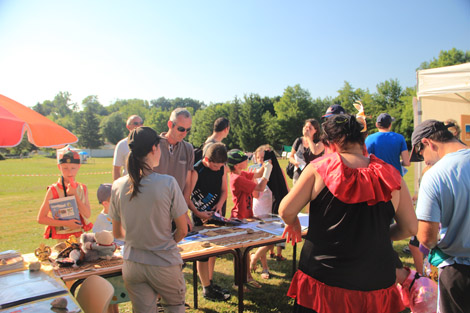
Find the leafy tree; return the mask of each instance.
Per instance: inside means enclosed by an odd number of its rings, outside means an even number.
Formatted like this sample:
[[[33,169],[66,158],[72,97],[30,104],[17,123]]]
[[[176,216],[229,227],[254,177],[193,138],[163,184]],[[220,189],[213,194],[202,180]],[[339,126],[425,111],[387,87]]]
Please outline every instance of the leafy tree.
[[[160,98],[153,100],[150,101],[151,105],[156,108],[164,111],[168,111],[172,110],[172,104],[170,100],[165,98],[166,97],[160,97]]]
[[[84,108],[89,107],[93,112],[95,114],[102,116],[107,116],[109,113],[105,107],[99,102],[98,98],[99,97],[95,95],[91,95],[82,100],[82,104]]]
[[[79,142],[80,146],[91,149],[95,149],[103,145],[103,141],[100,135],[99,120],[97,116],[93,112],[93,110],[87,107],[83,112],[81,112],[75,116],[75,127],[79,138]]]
[[[26,133],[24,133],[23,137],[19,145],[16,146],[8,149],[11,154],[15,155],[19,155],[23,154],[23,155],[37,149],[37,147],[32,144],[28,141],[28,134]]]
[[[465,52],[457,49],[455,47],[450,50],[446,51],[445,50],[441,50],[437,59],[433,57],[433,60],[429,62],[423,62],[418,69],[427,69],[441,67],[461,64],[465,63],[470,62],[470,50]]]
[[[279,101],[274,104],[274,108],[276,113],[278,126],[272,129],[282,130],[282,133],[273,137],[278,137],[281,142],[280,144],[286,144],[290,145],[297,137],[301,135],[301,131],[304,121],[308,118],[319,116],[318,107],[314,106],[309,92],[301,88],[299,84],[292,87],[287,87],[284,91],[283,95]],[[274,142],[273,144],[278,144],[280,143]]]
[[[197,111],[196,112],[193,117],[192,130],[188,139],[195,147],[199,147],[204,143],[208,136],[212,135],[213,129],[213,124],[216,119],[220,117],[225,117],[230,120],[231,127],[231,131],[226,139],[223,140],[229,150],[233,145],[233,125],[237,124],[237,122],[230,118],[230,112],[233,105],[230,102],[225,104],[213,104],[206,107]]]
[[[40,113],[45,116],[52,115],[63,117],[71,114],[72,112],[77,110],[77,105],[74,103],[70,103],[70,99],[71,95],[69,92],[60,92],[55,96],[54,101],[46,100],[42,103],[37,103],[32,109]]]
[[[176,109],[174,108],[182,107],[187,109],[191,108],[193,109],[193,113],[197,112],[198,110],[205,107],[204,103],[190,98],[175,98],[172,102],[172,110]]]
[[[126,121],[120,112],[114,112],[108,116],[104,117],[100,124],[101,132],[104,138],[108,141],[113,144],[117,144],[120,140],[127,136]]]
[[[267,143],[264,134],[264,126],[262,122],[262,118],[265,111],[265,106],[260,96],[256,94],[244,95],[244,103],[241,105],[239,115],[239,125],[234,130],[238,137],[241,148],[246,151],[254,151],[259,146]]]
[[[148,111],[148,112],[145,118],[145,120],[144,125],[152,128],[158,133],[167,132],[168,128],[167,124],[170,116],[171,111],[163,111],[160,109],[153,107]]]

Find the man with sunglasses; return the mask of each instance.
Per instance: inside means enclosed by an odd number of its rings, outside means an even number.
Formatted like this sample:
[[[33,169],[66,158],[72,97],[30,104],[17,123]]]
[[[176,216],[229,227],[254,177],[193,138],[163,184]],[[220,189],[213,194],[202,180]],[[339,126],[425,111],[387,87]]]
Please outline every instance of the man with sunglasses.
[[[434,120],[426,120],[415,128],[412,135],[412,153],[410,161],[415,162],[424,161],[428,166],[432,166],[422,177],[416,211],[418,219],[418,239],[426,248],[431,249],[429,256],[430,263],[439,268],[439,305],[440,312],[470,312],[470,232],[470,151],[467,146],[454,137],[452,133],[447,129],[454,124],[446,125],[442,122]]]
[[[126,137],[117,143],[114,153],[113,166],[113,181],[121,177],[121,169],[123,169],[122,174],[126,176],[127,172],[125,168],[125,163],[130,150],[128,146],[127,137]],[[126,127],[129,131],[129,133],[134,129],[138,127],[143,125],[143,119],[137,115],[132,115],[127,119]]]
[[[191,190],[191,172],[194,166],[194,160],[193,145],[183,140],[191,130],[192,120],[190,112],[183,108],[177,108],[171,112],[169,120],[167,123],[168,127],[168,131],[160,134],[161,138],[160,143],[161,155],[159,165],[152,170],[157,173],[170,175],[175,178],[188,203],[190,200]],[[192,229],[192,224],[188,216],[186,216],[190,229]]]

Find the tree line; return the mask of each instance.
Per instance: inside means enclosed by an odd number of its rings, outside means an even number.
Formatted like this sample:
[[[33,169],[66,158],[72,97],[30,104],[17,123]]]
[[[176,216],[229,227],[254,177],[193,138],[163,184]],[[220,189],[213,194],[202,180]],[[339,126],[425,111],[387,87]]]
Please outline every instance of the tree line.
[[[71,94],[67,92],[59,92],[53,100],[48,100],[36,104],[33,109],[76,134],[79,138],[78,147],[94,149],[99,148],[105,143],[115,144],[129,133],[124,125],[130,115],[136,114],[144,118],[144,125],[151,127],[158,132],[167,131],[167,124],[171,111],[178,107],[186,107],[193,115],[193,125],[187,140],[196,147],[200,146],[212,132],[213,122],[219,117],[227,117],[231,123],[231,132],[224,142],[231,148],[239,148],[246,151],[253,151],[262,144],[270,144],[279,151],[285,145],[290,146],[301,133],[304,120],[314,118],[320,121],[322,116],[328,107],[334,104],[340,104],[351,114],[358,113],[352,103],[359,101],[363,102],[369,134],[376,131],[375,122],[378,115],[383,112],[387,112],[397,120],[392,125],[392,131],[403,134],[409,146],[413,129],[413,115],[412,100],[416,95],[415,87],[403,87],[397,79],[391,79],[377,84],[374,93],[367,89],[355,88],[346,80],[335,97],[313,98],[309,91],[298,85],[286,87],[282,95],[274,97],[264,97],[253,93],[221,103],[206,105],[204,102],[189,98],[180,98],[168,99],[163,97],[149,101],[138,99],[120,99],[108,106],[103,106],[95,95],[87,96],[81,103],[83,110],[79,110],[79,106],[70,100]],[[417,69],[433,68],[470,62],[470,51],[463,52],[454,48],[447,51],[441,51],[438,57],[428,62],[423,62]],[[28,143],[25,136],[21,145],[7,152],[19,153],[33,150],[35,147]]]

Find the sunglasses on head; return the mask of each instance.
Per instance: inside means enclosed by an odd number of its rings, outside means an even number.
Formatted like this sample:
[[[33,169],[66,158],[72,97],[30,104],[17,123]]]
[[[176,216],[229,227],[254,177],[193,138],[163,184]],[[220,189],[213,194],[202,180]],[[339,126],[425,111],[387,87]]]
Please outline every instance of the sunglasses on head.
[[[135,126],[142,125],[143,125],[143,122],[132,122],[132,125],[137,125]]]

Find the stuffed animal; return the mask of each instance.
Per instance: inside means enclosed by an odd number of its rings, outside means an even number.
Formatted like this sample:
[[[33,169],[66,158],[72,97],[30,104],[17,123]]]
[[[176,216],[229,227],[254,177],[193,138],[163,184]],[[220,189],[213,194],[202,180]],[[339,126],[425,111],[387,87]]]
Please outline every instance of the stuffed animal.
[[[108,260],[112,258],[117,247],[114,241],[114,237],[112,232],[103,230],[94,234],[92,233],[86,233],[81,235],[81,241],[83,249],[85,253],[85,261],[93,261],[99,259],[106,259]]]

